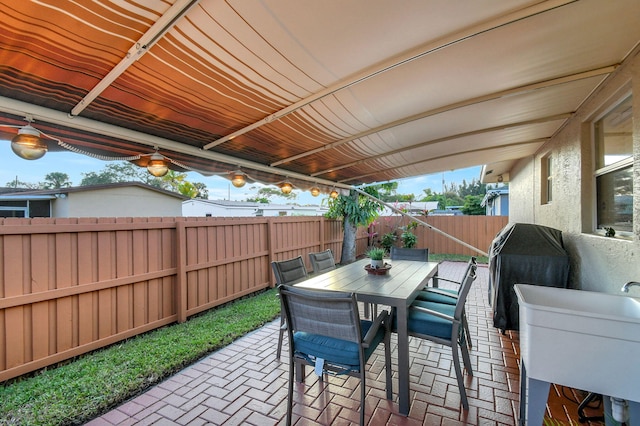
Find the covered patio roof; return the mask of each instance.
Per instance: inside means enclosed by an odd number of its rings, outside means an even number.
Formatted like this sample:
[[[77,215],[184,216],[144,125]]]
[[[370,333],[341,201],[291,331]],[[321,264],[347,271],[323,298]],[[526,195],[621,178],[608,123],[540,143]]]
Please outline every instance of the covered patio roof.
[[[633,0],[532,1],[528,0],[427,1],[353,0],[246,0],[82,1],[61,3],[56,0],[20,1],[0,0],[0,125],[23,125],[25,116],[34,118],[34,126],[49,136],[49,151],[68,149],[111,158],[151,154],[156,146],[176,170],[195,170],[205,174],[226,174],[240,168],[252,179],[268,184],[288,180],[301,190],[317,186],[325,191],[486,164],[485,183],[507,178],[513,163],[538,151],[638,46],[640,39],[640,2]],[[0,137],[11,140],[17,129],[0,126]]]

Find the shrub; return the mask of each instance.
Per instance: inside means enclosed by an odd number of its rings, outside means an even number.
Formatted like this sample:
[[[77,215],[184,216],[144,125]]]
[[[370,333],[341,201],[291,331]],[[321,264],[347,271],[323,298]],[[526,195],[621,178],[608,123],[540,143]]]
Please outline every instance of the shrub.
[[[397,239],[397,237],[395,233],[391,233],[384,234],[381,239],[381,244],[384,249],[388,252],[390,252],[391,248],[395,243]]]
[[[414,248],[417,242],[417,238],[416,235],[409,231],[406,231],[402,233],[401,238],[403,243],[403,247],[408,248]]]

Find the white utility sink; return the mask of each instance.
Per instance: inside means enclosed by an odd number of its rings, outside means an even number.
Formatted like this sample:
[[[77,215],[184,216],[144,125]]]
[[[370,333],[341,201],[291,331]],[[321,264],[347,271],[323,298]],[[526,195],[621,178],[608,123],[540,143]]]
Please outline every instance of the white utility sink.
[[[515,289],[519,302],[520,318],[520,341],[521,359],[525,365],[528,378],[572,387],[630,401],[640,401],[640,310],[640,299],[627,296],[551,287],[516,284]]]

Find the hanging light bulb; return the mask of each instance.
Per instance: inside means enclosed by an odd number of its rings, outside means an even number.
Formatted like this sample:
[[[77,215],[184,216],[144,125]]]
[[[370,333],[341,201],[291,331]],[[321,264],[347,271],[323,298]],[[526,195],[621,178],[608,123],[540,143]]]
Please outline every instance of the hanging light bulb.
[[[312,187],[310,190],[311,195],[315,197],[319,195],[320,193],[320,189],[317,187]]]
[[[147,169],[150,174],[156,177],[161,177],[167,174],[169,169],[168,167],[168,163],[164,156],[156,152],[151,155],[149,161],[147,165]]]
[[[19,129],[18,133],[11,141],[11,147],[14,153],[20,157],[27,160],[35,160],[44,156],[48,150],[47,144],[44,141],[40,136],[40,132],[29,124],[28,124]]]
[[[236,171],[232,173],[231,183],[232,183],[234,187],[239,188],[243,187],[246,183],[246,175],[240,171]]]
[[[339,194],[334,188],[330,193],[330,197],[334,199],[336,199],[339,195]]]
[[[292,192],[293,186],[290,182],[286,181],[280,185],[280,188],[283,193],[284,194],[288,194]]]

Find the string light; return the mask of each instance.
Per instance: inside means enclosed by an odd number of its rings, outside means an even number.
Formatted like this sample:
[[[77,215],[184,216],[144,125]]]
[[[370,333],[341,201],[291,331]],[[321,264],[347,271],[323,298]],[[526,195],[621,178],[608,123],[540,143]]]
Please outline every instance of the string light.
[[[290,182],[286,181],[280,185],[281,192],[282,190],[283,194],[289,194],[291,193],[293,189],[293,185]]]
[[[41,137],[41,133],[29,124],[28,124],[19,129],[18,133],[11,141],[11,147],[13,152],[20,157],[27,160],[35,160],[43,157],[47,153],[48,149],[46,142]]]
[[[156,177],[160,177],[165,176],[168,172],[169,168],[168,167],[168,162],[165,157],[160,154],[156,151],[155,153],[151,155],[149,161],[147,165],[147,169],[150,174]]]
[[[237,171],[232,173],[231,183],[232,183],[234,187],[239,188],[243,187],[246,183],[246,175],[240,171]]]

